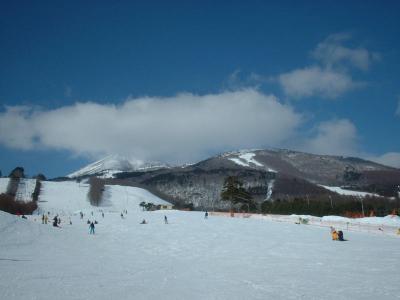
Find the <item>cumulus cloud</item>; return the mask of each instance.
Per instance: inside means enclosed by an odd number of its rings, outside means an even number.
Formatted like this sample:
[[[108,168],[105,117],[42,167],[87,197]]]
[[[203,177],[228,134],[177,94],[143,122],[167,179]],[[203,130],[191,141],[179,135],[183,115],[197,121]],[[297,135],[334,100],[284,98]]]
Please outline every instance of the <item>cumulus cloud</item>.
[[[338,72],[330,69],[323,69],[317,66],[313,66],[302,69],[297,69],[279,76],[279,81],[286,95],[296,98],[309,97],[315,95],[317,95],[328,98],[335,98],[341,94],[357,86],[358,84],[354,82],[350,76],[345,73]]]
[[[323,42],[319,43],[314,51],[312,51],[312,56],[317,60],[321,62],[326,67],[330,68],[342,65],[343,66],[349,65],[355,67],[364,71],[368,70],[369,67],[373,61],[379,60],[380,57],[378,53],[372,52],[362,47],[352,48],[347,47],[342,44],[347,41],[348,41],[352,38],[350,34],[346,33],[340,33],[328,36]]]
[[[30,118],[34,118],[32,109],[28,107],[24,106],[13,106],[15,107],[6,106],[6,111],[0,114],[0,143],[1,143],[10,147],[24,150],[33,149],[35,142],[35,132],[31,126]]]
[[[36,149],[42,147],[52,149],[65,149],[77,154],[98,156],[108,154],[134,155],[137,159],[150,160],[159,160],[171,162],[181,162],[199,159],[213,152],[246,147],[261,147],[267,145],[279,145],[291,137],[301,121],[301,115],[295,112],[290,106],[281,104],[276,97],[264,94],[254,89],[246,89],[238,91],[204,95],[182,94],[167,98],[147,97],[128,99],[120,105],[89,103],[78,103],[52,110],[41,111],[34,108],[7,107],[0,115],[0,143],[6,146],[19,149]]]
[[[349,71],[354,68],[366,71],[373,61],[379,60],[379,55],[369,51],[363,47],[351,48],[344,46],[344,42],[352,37],[348,34],[336,34],[330,36],[318,45],[312,52],[312,57],[314,61],[312,65],[287,72],[277,76],[277,80],[281,86],[286,95],[297,99],[307,97],[317,96],[331,99],[336,98],[344,93],[349,91],[356,87],[360,87],[364,84],[354,80]]]
[[[357,154],[357,145],[358,143],[357,130],[354,124],[350,121],[346,119],[340,119],[320,123],[316,128],[316,132],[315,136],[311,138],[304,143],[303,150],[317,154],[338,155],[342,155],[351,156]]]
[[[389,152],[379,156],[369,156],[368,159],[379,163],[384,165],[391,166],[396,168],[400,168],[400,153],[398,152]]]

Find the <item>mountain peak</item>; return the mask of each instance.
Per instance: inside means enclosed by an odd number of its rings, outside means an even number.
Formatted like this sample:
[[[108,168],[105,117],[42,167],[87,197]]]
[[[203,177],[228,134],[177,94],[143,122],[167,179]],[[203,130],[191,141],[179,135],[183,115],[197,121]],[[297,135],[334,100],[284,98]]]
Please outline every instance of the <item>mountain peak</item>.
[[[134,171],[156,169],[165,168],[169,168],[170,166],[166,164],[159,162],[147,162],[124,156],[116,154],[112,154],[105,157],[84,167],[83,168],[66,176],[72,178],[73,178],[98,174],[104,177],[112,177],[114,174],[122,172],[130,172]]]

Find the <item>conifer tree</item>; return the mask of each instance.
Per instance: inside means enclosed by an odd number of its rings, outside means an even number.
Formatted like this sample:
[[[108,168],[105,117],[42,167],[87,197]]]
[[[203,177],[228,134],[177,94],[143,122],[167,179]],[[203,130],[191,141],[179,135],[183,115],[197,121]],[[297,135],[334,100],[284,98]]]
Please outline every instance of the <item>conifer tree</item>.
[[[252,198],[249,192],[245,191],[247,190],[243,188],[243,183],[235,176],[229,176],[225,179],[223,188],[221,192],[221,199],[225,201],[229,201],[231,204],[231,208],[235,205],[240,203],[243,204],[248,204],[251,202]]]

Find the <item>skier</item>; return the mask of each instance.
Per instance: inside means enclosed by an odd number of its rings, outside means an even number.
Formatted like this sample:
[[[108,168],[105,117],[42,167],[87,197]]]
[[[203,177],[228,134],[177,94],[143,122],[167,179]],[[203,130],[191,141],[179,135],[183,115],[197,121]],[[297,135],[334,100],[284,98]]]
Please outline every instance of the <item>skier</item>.
[[[146,220],[144,218],[140,224],[147,224]]]
[[[84,216],[82,211],[80,211],[80,218],[83,219],[83,215]]]
[[[164,215],[164,220],[165,224],[168,224],[168,220],[166,215]]]
[[[44,219],[45,224],[49,223],[48,222],[48,216],[46,215],[45,214]]]
[[[207,219],[208,219],[208,211],[206,211],[205,214],[204,218]]]
[[[58,224],[61,224],[61,219],[62,218],[58,217]]]
[[[338,240],[339,236],[338,238],[338,233],[335,229],[331,234],[332,236],[332,240]]]
[[[42,218],[42,224],[44,224],[45,219],[45,215],[43,213]]]
[[[121,213],[120,217],[121,215],[121,219],[124,219],[124,216],[122,212]]]
[[[88,233],[92,234],[95,234],[95,226],[93,222],[91,222],[89,228],[90,228],[90,232]]]
[[[102,212],[102,216],[104,219],[104,212]]]

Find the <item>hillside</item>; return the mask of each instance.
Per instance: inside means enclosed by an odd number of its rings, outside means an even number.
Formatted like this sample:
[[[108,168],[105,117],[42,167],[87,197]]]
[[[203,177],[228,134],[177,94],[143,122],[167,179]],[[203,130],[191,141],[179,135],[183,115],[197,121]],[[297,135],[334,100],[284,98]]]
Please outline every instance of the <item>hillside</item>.
[[[228,209],[229,204],[221,201],[219,196],[226,176],[237,176],[243,182],[246,189],[251,192],[254,200],[260,204],[267,200],[292,198],[319,197],[327,197],[345,189],[346,187],[347,194],[356,196],[381,195],[388,197],[397,197],[397,187],[400,183],[400,170],[391,168],[361,159],[335,156],[317,155],[293,151],[276,149],[278,150],[247,150],[236,152],[228,152],[205,160],[195,164],[179,167],[174,167],[152,170],[144,170],[128,172],[118,172],[111,178],[107,180],[107,184],[120,184],[144,187],[179,205],[188,205],[193,204],[196,209]]]

